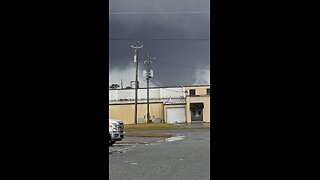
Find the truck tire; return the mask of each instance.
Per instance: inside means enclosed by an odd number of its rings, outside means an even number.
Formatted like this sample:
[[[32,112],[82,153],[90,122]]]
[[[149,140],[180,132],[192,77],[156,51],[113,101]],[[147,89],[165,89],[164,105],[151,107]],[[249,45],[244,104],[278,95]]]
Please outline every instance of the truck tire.
[[[108,145],[111,146],[117,141],[112,141],[111,136],[112,135],[108,134]]]
[[[111,146],[117,141],[109,141],[109,146]]]

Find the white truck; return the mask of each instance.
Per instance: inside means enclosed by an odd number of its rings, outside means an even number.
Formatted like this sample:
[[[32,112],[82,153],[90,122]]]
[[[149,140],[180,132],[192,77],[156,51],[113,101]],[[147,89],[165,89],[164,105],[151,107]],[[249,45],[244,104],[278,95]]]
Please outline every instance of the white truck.
[[[116,141],[120,141],[125,138],[124,126],[123,122],[119,120],[113,119],[109,119],[109,133],[108,140],[109,146],[112,146]]]

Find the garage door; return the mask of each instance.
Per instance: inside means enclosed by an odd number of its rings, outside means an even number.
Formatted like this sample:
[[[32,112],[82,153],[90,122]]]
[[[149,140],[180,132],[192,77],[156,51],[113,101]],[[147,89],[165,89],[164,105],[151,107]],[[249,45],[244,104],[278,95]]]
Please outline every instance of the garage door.
[[[167,114],[167,123],[171,124],[172,123],[182,123],[186,121],[185,118],[185,108],[167,108],[166,112]]]

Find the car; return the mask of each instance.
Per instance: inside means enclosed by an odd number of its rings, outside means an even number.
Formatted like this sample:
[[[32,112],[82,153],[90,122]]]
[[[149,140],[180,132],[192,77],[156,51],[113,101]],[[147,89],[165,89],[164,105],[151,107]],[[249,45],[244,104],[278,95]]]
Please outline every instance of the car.
[[[109,127],[108,142],[109,146],[111,146],[117,141],[122,141],[125,137],[124,127],[124,123],[120,120],[113,119],[109,119]]]

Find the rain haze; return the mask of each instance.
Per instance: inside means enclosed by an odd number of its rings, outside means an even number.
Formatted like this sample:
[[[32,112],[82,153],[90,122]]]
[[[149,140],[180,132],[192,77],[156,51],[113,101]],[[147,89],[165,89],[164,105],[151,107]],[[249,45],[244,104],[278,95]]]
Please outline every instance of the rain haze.
[[[142,75],[142,71],[146,69],[144,62],[149,51],[151,57],[155,57],[150,65],[154,75],[150,83],[152,87],[163,86],[161,87],[170,86],[205,85],[210,85],[210,0],[109,0],[109,85],[114,84],[121,84],[125,87],[130,86],[130,82],[135,80],[135,63],[133,62],[134,50],[130,45],[135,45],[138,40],[143,46],[139,52],[140,61],[139,64],[139,77],[140,87],[146,87],[146,82]]]

